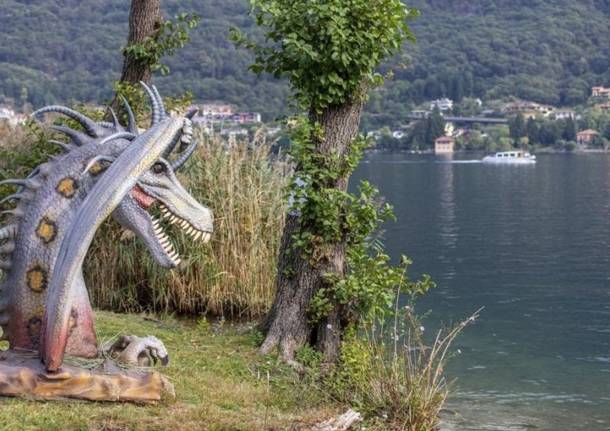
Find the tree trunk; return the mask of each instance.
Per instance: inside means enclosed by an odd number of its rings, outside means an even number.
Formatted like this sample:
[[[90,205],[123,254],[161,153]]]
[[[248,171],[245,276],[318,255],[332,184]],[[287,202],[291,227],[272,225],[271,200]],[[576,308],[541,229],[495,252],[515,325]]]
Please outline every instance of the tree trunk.
[[[261,347],[261,353],[266,354],[278,347],[283,357],[287,362],[295,364],[293,355],[297,349],[307,344],[315,345],[324,355],[326,362],[335,362],[338,357],[341,337],[345,324],[340,307],[336,306],[330,315],[315,325],[311,324],[308,315],[310,302],[316,293],[325,283],[323,277],[325,273],[345,274],[346,268],[345,244],[340,243],[331,245],[329,254],[313,266],[306,260],[302,259],[300,250],[294,250],[292,237],[299,228],[298,215],[288,214],[280,248],[278,262],[278,274],[276,280],[276,295],[271,309],[263,325],[263,329],[266,333],[266,338]],[[333,152],[344,155],[349,151],[350,145],[357,136],[364,102],[359,99],[339,107],[326,108],[322,114],[310,113],[310,121],[321,125],[324,139],[316,141],[316,151],[327,156]],[[341,190],[347,190],[349,178],[341,178],[332,186]]]
[[[129,32],[127,46],[143,43],[148,38],[154,36],[156,31],[159,27],[163,20],[160,6],[162,0],[132,0],[130,9],[129,22]],[[142,81],[146,83],[150,83],[152,75],[151,65],[146,61],[138,60],[133,54],[125,53],[125,55],[120,82],[135,85]],[[116,96],[111,105],[114,110],[118,112],[122,109],[121,101]]]

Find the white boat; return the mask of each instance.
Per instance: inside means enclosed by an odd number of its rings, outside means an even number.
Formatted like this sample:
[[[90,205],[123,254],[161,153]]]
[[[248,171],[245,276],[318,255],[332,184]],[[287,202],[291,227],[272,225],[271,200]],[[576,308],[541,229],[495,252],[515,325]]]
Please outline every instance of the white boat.
[[[513,151],[511,152],[500,152],[483,158],[482,162],[492,164],[536,164],[536,156],[531,154],[527,152],[517,151]]]

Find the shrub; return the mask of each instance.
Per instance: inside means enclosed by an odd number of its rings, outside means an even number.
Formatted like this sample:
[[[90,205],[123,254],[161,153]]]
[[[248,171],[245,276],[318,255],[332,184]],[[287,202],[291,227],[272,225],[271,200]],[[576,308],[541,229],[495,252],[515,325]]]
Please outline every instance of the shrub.
[[[424,340],[421,322],[410,305],[401,309],[397,309],[393,325],[378,321],[367,324],[360,333],[352,333],[343,341],[340,362],[330,379],[331,390],[336,398],[353,406],[369,418],[369,425],[372,429],[410,431],[433,431],[439,428],[439,414],[445,403],[451,384],[446,378],[444,372],[452,343],[467,324],[473,322],[478,314],[450,329],[438,332],[431,346],[427,346]]]

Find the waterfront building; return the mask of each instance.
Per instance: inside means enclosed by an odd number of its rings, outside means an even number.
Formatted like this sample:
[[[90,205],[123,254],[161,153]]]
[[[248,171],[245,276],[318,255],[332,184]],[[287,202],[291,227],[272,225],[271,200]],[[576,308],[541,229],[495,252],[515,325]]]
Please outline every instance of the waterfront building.
[[[599,136],[599,133],[596,131],[591,129],[587,129],[587,130],[582,131],[577,134],[577,144],[581,146],[587,146],[594,142]]]
[[[455,147],[455,139],[451,137],[447,136],[441,136],[435,140],[435,154],[449,154],[454,153]]]

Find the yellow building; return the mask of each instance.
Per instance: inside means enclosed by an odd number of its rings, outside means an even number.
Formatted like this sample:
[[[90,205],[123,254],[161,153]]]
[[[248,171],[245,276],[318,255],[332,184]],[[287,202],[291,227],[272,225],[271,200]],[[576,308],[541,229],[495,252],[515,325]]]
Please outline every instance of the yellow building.
[[[435,144],[435,154],[449,154],[454,153],[455,147],[455,139],[451,137],[447,136],[443,136],[436,139]]]

